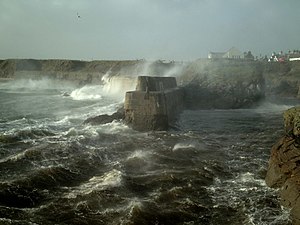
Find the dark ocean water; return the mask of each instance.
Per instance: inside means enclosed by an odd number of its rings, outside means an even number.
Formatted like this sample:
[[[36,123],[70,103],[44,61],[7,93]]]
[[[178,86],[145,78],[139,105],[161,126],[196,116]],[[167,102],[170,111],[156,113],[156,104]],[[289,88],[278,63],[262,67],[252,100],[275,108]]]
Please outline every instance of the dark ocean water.
[[[267,187],[264,180],[271,147],[282,134],[282,112],[296,103],[265,103],[255,109],[227,110],[212,110],[184,111],[179,119],[176,130],[165,132],[152,132],[142,133],[134,131],[119,121],[97,126],[83,124],[84,119],[104,113],[113,113],[122,101],[122,97],[109,93],[106,86],[88,86],[81,88],[45,80],[39,81],[23,80],[0,84],[0,224],[112,224],[140,224],[228,225],[288,225],[288,210],[280,207],[277,191]]]

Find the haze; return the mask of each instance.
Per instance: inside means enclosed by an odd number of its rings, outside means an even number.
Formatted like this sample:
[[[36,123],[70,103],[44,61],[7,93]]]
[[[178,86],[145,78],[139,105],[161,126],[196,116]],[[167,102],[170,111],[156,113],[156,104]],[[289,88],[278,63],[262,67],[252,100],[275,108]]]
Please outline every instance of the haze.
[[[269,55],[274,51],[285,51],[299,49],[300,21],[300,0],[294,0],[156,0],[36,0],[0,0],[0,58],[26,58],[47,59],[51,58],[91,60],[102,59],[151,59],[188,60],[206,57],[209,51],[225,51],[234,46],[243,51],[251,50],[255,55]]]

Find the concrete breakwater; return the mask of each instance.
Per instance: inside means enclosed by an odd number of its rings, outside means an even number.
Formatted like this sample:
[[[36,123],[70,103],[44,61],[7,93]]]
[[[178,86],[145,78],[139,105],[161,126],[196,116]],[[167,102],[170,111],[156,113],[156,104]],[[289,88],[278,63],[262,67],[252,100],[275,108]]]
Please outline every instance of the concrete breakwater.
[[[291,209],[291,217],[294,225],[300,225],[300,107],[294,107],[284,112],[284,125],[285,135],[272,147],[270,159],[266,177],[266,181],[267,185],[273,188],[279,188],[280,192],[281,201],[282,205]]]
[[[184,108],[184,95],[183,90],[177,87],[176,81],[175,77],[154,77],[140,76],[137,80],[137,87],[136,91],[130,91],[126,93],[125,101],[124,105],[125,115],[125,121],[129,124],[135,129],[140,131],[155,130],[167,130],[171,123],[175,122],[178,115]]]

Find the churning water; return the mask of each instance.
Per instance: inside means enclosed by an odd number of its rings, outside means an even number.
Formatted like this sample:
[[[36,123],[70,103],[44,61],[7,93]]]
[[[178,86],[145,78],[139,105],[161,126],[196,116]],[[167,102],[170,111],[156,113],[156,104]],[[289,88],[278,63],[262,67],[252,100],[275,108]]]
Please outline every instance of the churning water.
[[[134,224],[141,225],[146,224],[227,225],[288,225],[288,210],[281,208],[277,196],[276,190],[269,189],[265,184],[264,180],[271,147],[282,134],[282,111],[289,106],[267,103],[255,109],[227,110],[212,110],[184,111],[179,119],[176,130],[165,132],[154,132],[142,133],[134,131],[118,120],[106,125],[91,126],[83,123],[84,119],[101,114],[111,114],[119,107],[120,99],[107,93],[104,86],[86,86],[80,89],[66,84],[57,84],[45,81],[16,81],[0,84],[0,224]]]

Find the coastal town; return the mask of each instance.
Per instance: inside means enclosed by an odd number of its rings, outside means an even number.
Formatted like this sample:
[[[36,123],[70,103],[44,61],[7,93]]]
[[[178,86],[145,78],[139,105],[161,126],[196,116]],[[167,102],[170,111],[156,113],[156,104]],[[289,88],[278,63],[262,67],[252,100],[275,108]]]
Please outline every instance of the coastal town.
[[[208,55],[208,59],[235,59],[240,60],[238,59],[249,60],[255,60],[273,62],[278,62],[295,61],[299,61],[300,59],[300,50],[289,50],[286,54],[282,51],[276,52],[272,52],[271,56],[268,57],[267,55],[263,56],[262,55],[258,56],[254,56],[251,51],[249,51],[241,52],[238,48],[234,47],[233,47],[228,50],[229,51],[223,52],[209,52]]]

